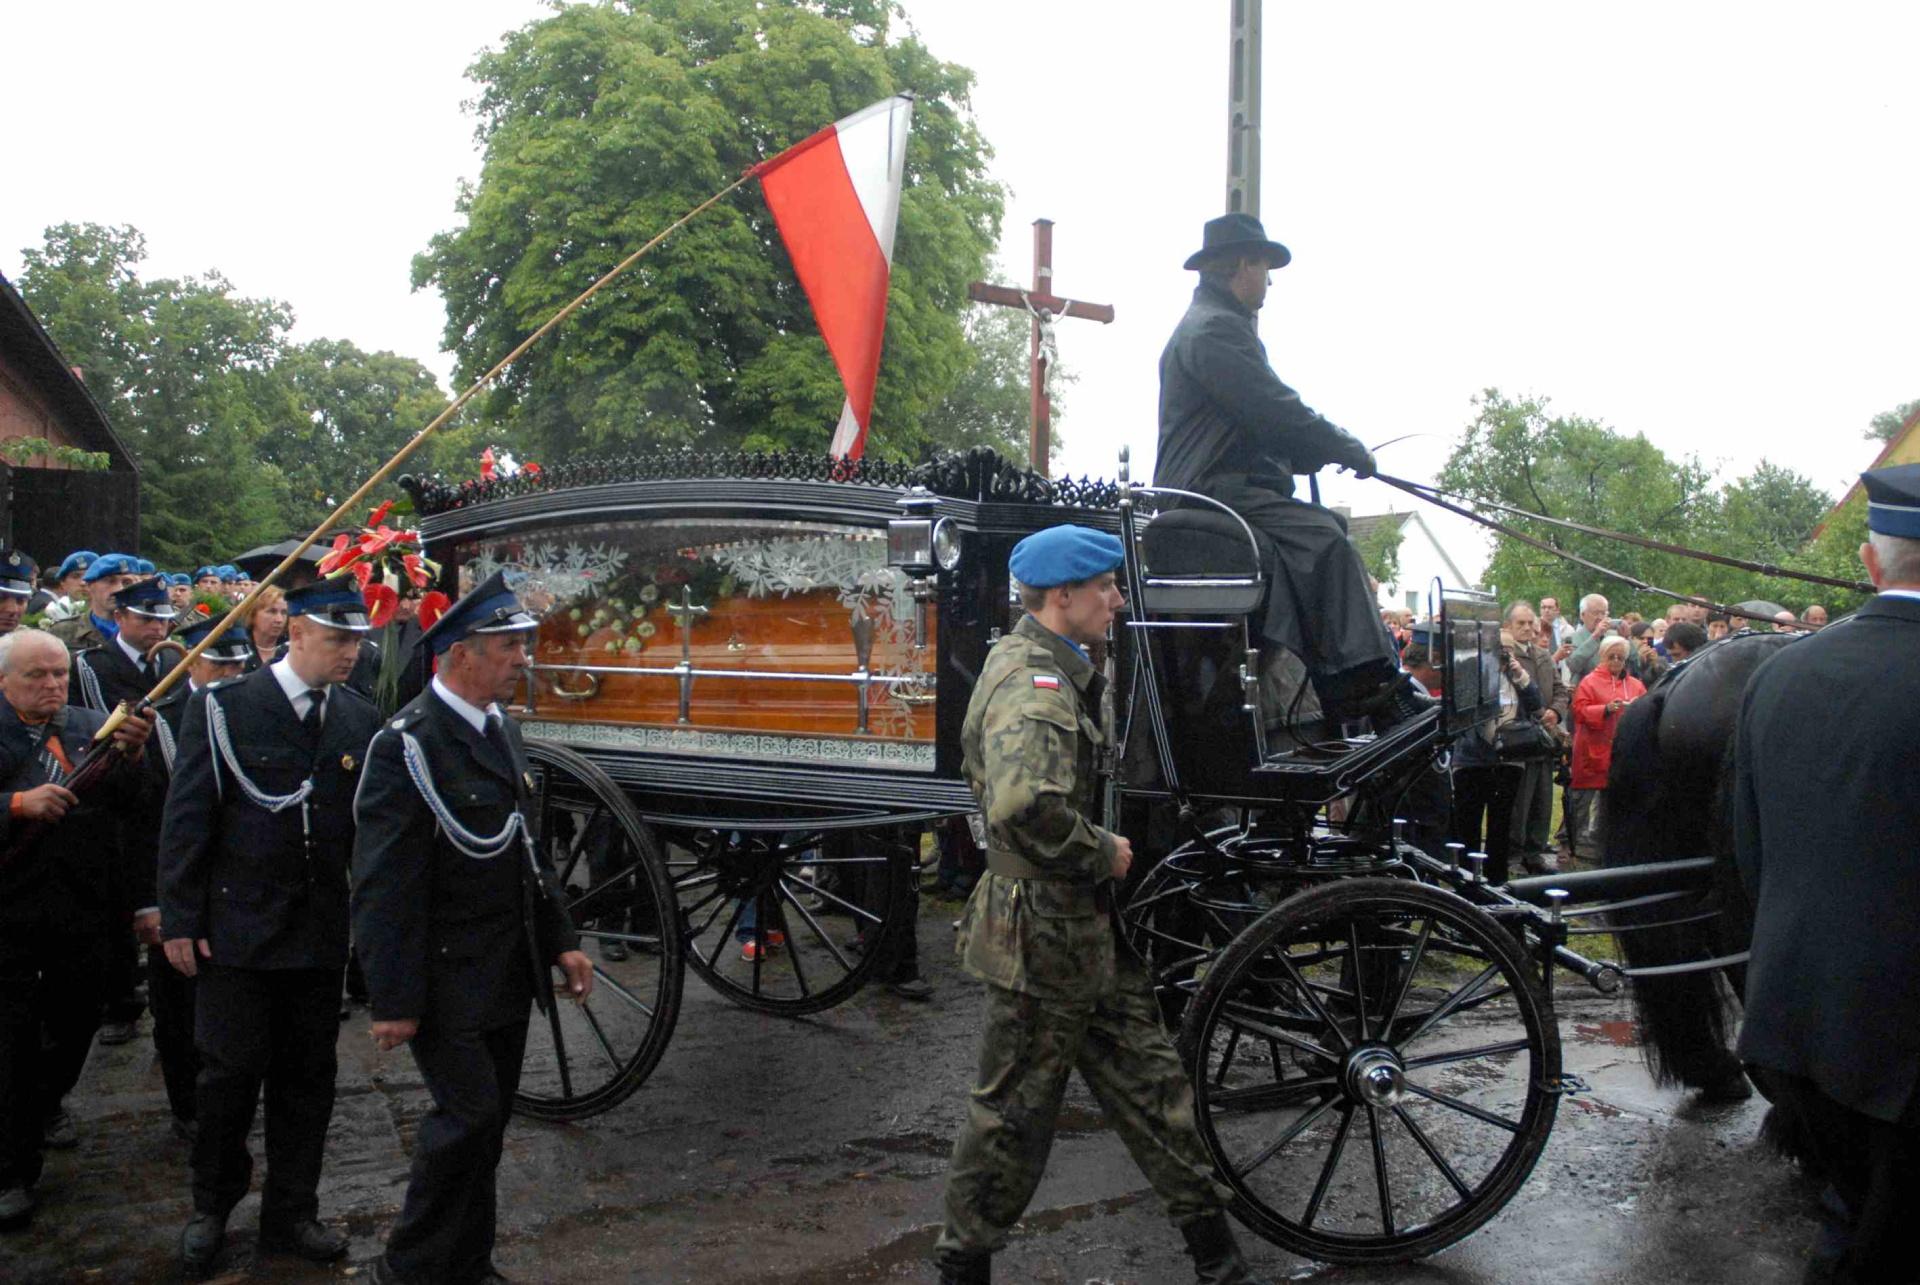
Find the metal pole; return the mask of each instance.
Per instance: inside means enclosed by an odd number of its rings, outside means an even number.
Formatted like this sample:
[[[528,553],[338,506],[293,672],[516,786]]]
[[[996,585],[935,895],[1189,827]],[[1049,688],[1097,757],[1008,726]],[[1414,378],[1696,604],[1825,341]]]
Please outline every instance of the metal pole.
[[[1260,212],[1260,156],[1262,0],[1230,0],[1229,145],[1226,211],[1246,213],[1257,218]]]
[[[1043,351],[1041,325],[1037,315],[1030,322],[1030,468],[1043,476],[1049,475],[1050,438],[1050,404],[1047,391],[1047,362]],[[1043,218],[1034,220],[1032,296],[1049,296],[1053,294],[1051,257],[1052,221]]]

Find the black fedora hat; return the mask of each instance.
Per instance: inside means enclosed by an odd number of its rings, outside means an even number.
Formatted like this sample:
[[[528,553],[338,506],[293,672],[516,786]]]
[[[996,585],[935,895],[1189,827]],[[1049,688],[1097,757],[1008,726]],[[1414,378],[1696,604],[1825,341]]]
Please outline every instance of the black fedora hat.
[[[1290,262],[1291,255],[1286,246],[1268,238],[1260,221],[1253,216],[1241,213],[1232,213],[1209,220],[1204,226],[1203,247],[1188,258],[1183,266],[1187,270],[1198,270],[1209,260],[1226,255],[1258,250],[1266,252],[1270,268],[1283,268]]]

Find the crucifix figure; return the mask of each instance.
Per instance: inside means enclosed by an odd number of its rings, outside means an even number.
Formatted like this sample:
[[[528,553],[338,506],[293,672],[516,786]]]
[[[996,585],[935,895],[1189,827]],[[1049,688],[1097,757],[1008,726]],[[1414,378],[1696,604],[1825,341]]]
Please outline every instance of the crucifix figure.
[[[1052,221],[1038,218],[1034,223],[1034,260],[1032,288],[1028,291],[976,281],[967,287],[971,301],[1027,310],[1031,315],[1030,364],[1031,391],[1030,418],[1030,467],[1044,476],[1049,473],[1051,403],[1047,390],[1047,370],[1051,356],[1052,322],[1071,317],[1111,324],[1115,317],[1114,307],[1061,298],[1053,292],[1051,255]]]
[[[681,643],[681,660],[676,668],[679,674],[679,705],[677,723],[684,724],[690,723],[690,701],[692,682],[691,635],[694,624],[709,614],[710,610],[707,606],[694,604],[691,597],[690,587],[683,584],[678,602],[669,604],[665,609],[675,620]]]

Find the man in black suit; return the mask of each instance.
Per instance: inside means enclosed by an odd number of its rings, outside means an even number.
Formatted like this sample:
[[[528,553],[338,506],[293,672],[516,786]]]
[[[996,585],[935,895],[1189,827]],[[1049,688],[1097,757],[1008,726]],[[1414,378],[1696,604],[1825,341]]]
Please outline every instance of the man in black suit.
[[[354,936],[371,995],[372,1037],[383,1051],[408,1043],[435,1105],[418,1130],[405,1206],[373,1271],[374,1281],[461,1285],[502,1281],[490,1260],[495,1234],[496,1173],[505,1127],[520,1074],[531,1004],[553,1004],[549,966],[560,966],[575,999],[586,998],[593,974],[548,871],[539,866],[528,829],[531,776],[516,725],[502,711],[527,666],[531,632],[537,625],[497,573],[448,610],[421,641],[439,657],[439,670],[426,689],[384,726],[372,744],[356,810],[358,826],[354,864]]]
[[[101,797],[82,800],[66,786],[104,720],[101,714],[67,705],[69,658],[63,642],[49,633],[21,628],[0,638],[0,1231],[25,1227],[34,1210],[32,1187],[40,1175],[45,1124],[81,1073],[99,1019],[108,942],[124,943],[126,933],[124,879],[113,808],[138,794],[146,782],[132,763],[139,758],[152,725],[144,715],[127,719],[114,733],[130,762],[100,783]]]
[[[1796,1118],[1832,1184],[1823,1203],[1830,1218],[1805,1277],[1808,1282],[1889,1282],[1912,1280],[1911,1223],[1920,1206],[1920,788],[1916,788],[1914,711],[1920,710],[1920,464],[1865,473],[1870,537],[1860,554],[1879,593],[1853,616],[1781,651],[1757,670],[1745,691],[1737,735],[1736,852],[1756,910],[1739,1053],[1758,1073],[1777,1104]]]
[[[107,715],[124,702],[137,707],[165,669],[147,658],[148,650],[168,636],[174,617],[166,577],[156,575],[135,581],[111,593],[113,636],[73,653],[68,702]],[[104,1045],[125,1044],[136,1036],[136,1024],[145,1006],[137,994],[138,946],[158,945],[159,914],[152,895],[151,862],[145,862],[133,891],[137,899],[127,908],[134,917],[135,942],[114,942],[110,954],[105,1011],[97,1040]],[[121,813],[122,844],[129,853],[153,854],[157,840],[165,788],[163,779],[156,790],[143,795],[142,805]]]
[[[317,1186],[334,1097],[338,1005],[348,939],[348,867],[353,839],[352,799],[377,716],[370,703],[344,686],[368,621],[353,586],[328,580],[288,594],[291,643],[287,657],[251,674],[194,692],[184,712],[161,836],[159,879],[165,953],[175,969],[197,979],[196,1045],[202,1061],[196,1096],[198,1131],[193,1158],[194,1215],[183,1231],[179,1253],[189,1275],[209,1272],[223,1240],[227,1216],[248,1190],[252,1164],[246,1141],[264,1083],[267,1171],[261,1209],[261,1246],[324,1262],[344,1255],[348,1238],[318,1222]]]
[[[162,1070],[176,1136],[191,1145],[197,1131],[197,1079],[201,1064],[194,1042],[196,981],[171,965],[159,940],[160,916],[155,889],[159,824],[157,815],[143,850],[147,895],[139,904],[153,907],[150,926],[136,919],[136,933],[149,943],[146,958],[149,1001],[154,1016],[153,1041]],[[187,676],[151,707],[156,719],[153,739],[158,752],[147,756],[162,807],[173,770],[187,706],[193,694],[215,683],[237,677],[252,649],[245,632],[236,626],[222,635],[192,663]],[[190,614],[174,638],[183,646],[192,649],[217,628],[218,619]]]

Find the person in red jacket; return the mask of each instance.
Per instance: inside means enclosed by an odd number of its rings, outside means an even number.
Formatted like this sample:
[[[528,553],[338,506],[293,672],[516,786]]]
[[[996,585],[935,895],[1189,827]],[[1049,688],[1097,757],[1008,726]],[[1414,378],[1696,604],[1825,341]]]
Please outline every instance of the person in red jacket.
[[[1640,681],[1627,673],[1628,641],[1616,633],[1601,641],[1596,668],[1581,681],[1571,702],[1574,726],[1570,787],[1568,798],[1570,813],[1568,831],[1573,854],[1591,860],[1598,859],[1602,844],[1600,799],[1608,781],[1613,741],[1621,711],[1647,691]]]

